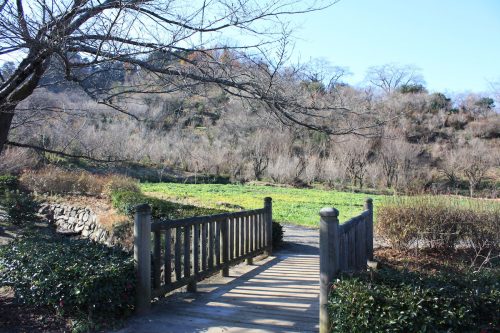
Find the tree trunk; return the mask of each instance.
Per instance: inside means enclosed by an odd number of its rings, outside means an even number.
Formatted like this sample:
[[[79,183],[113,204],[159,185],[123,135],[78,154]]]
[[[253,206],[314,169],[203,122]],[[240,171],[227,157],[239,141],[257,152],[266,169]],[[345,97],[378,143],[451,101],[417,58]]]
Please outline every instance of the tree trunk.
[[[8,137],[9,132],[12,121],[14,114],[14,110],[4,109],[0,109],[0,154],[1,154],[3,150]]]

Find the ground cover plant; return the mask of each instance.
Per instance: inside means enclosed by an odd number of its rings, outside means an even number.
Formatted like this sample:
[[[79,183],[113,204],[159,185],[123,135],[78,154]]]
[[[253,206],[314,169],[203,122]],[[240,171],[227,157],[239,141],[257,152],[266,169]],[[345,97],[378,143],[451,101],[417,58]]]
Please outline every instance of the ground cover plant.
[[[188,203],[203,207],[236,210],[240,208],[249,209],[255,209],[263,207],[263,199],[268,196],[273,197],[273,219],[279,222],[292,223],[312,227],[318,227],[319,218],[318,213],[322,207],[332,206],[340,210],[340,221],[342,222],[362,212],[367,194],[342,192],[331,190],[307,189],[300,189],[284,187],[249,185],[191,184],[161,183],[143,183],[140,188],[148,195],[179,202]],[[375,206],[387,196],[380,195],[370,195],[374,200]]]
[[[131,313],[134,306],[135,274],[132,256],[128,253],[86,240],[81,240],[62,238],[43,237],[32,235],[28,235],[0,248],[0,286],[8,286],[13,288],[17,300],[22,304],[52,308],[55,313],[74,319],[73,329],[78,330],[78,326],[94,329],[105,323],[110,323]]]
[[[411,253],[383,250],[375,253],[381,267],[378,271],[369,273],[360,273],[353,276],[344,276],[334,283],[329,299],[329,309],[332,325],[332,332],[497,332],[500,327],[500,268],[496,268],[474,272],[461,265],[456,265],[463,253],[419,253],[418,257]],[[412,261],[414,265],[408,265],[408,261]]]

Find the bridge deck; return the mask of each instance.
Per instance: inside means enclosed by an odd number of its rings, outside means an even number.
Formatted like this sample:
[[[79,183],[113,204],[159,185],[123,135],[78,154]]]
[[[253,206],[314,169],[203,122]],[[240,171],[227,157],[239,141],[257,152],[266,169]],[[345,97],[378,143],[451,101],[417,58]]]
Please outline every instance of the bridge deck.
[[[318,332],[319,296],[319,257],[315,254],[298,254],[283,252],[273,257],[267,258],[250,266],[242,264],[237,266],[230,271],[230,277],[210,279],[199,284],[198,293],[176,293],[166,298],[155,305],[150,315],[134,318],[121,333],[144,332],[176,332]]]

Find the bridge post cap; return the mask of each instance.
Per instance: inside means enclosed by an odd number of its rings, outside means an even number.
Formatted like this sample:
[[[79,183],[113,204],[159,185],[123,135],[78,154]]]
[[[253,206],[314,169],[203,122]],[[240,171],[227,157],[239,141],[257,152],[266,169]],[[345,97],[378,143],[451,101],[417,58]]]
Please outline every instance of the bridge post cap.
[[[143,213],[152,211],[151,210],[151,208],[149,204],[145,203],[141,204],[140,204],[135,207],[135,211],[138,213]]]
[[[336,209],[332,207],[324,207],[326,208],[322,208],[319,213],[321,217],[338,217],[339,213],[340,212]]]
[[[265,197],[264,200],[266,202],[271,202],[272,200],[272,198],[270,197]]]
[[[368,203],[372,203],[373,201],[373,199],[369,197],[367,198],[366,199],[367,204]]]

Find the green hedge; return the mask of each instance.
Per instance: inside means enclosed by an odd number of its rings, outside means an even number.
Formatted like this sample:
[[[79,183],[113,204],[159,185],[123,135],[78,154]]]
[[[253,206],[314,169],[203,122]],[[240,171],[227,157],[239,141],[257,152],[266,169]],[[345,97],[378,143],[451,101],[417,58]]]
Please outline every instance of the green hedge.
[[[44,239],[32,237],[27,237],[13,242],[8,246],[0,248],[0,285],[7,285],[14,288],[16,298],[23,303],[39,306],[50,306],[58,312],[89,320],[119,318],[130,313],[133,309],[134,301],[135,275],[134,271],[133,258],[128,254],[119,250],[85,240],[51,239]]]
[[[36,220],[36,215],[39,205],[34,199],[31,193],[24,191],[20,185],[17,177],[9,175],[0,175],[0,206],[7,212],[8,222],[14,225],[23,226],[28,222],[32,222]]]
[[[6,175],[0,175],[0,194],[4,193],[6,190],[9,191],[13,191],[18,189],[19,183],[18,179],[16,176]]]
[[[333,326],[331,332],[478,332],[482,329],[500,327],[500,274],[486,271],[476,274],[439,274],[432,276],[389,269],[383,269],[374,275],[373,280],[366,274],[353,278],[344,278],[334,283],[329,299],[329,311]]]
[[[152,213],[153,217],[158,218],[176,219],[197,216],[210,215],[222,213],[225,211],[215,209],[205,208],[171,202],[156,198],[148,197],[141,193],[128,191],[113,191],[111,197],[113,206],[120,212],[127,215],[133,215],[137,205],[145,203],[149,204],[152,208]]]

